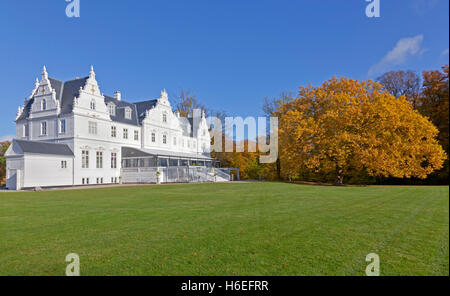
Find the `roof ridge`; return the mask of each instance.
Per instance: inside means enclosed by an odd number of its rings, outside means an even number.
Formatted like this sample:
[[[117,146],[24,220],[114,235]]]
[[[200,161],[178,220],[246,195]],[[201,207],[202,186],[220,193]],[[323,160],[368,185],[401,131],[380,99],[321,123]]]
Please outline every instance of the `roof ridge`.
[[[62,83],[66,83],[80,80],[88,79],[89,77],[90,76],[86,76],[84,77],[77,78],[70,80],[68,80]]]
[[[159,99],[150,99],[148,100],[140,101],[132,103],[135,104],[144,103],[152,101],[156,101]]]
[[[65,83],[63,81],[49,76],[48,78],[54,80],[59,81],[57,82]]]

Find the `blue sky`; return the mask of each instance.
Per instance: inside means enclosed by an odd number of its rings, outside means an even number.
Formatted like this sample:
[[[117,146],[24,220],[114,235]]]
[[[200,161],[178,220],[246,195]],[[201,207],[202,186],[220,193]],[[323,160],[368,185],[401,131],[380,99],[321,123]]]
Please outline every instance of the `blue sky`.
[[[385,71],[396,69],[410,69],[418,71],[439,68],[449,61],[449,0],[381,0],[381,18],[370,19],[365,16],[365,8],[368,3],[363,0],[270,0],[247,1],[157,0],[81,0],[81,18],[68,18],[65,13],[67,2],[63,0],[8,0],[0,4],[0,80],[1,84],[0,139],[15,133],[13,121],[18,107],[30,93],[45,64],[51,77],[66,80],[88,75],[90,64],[94,65],[102,92],[112,95],[115,90],[121,90],[124,100],[134,101],[156,98],[163,87],[173,96],[182,88],[191,90],[206,105],[216,110],[222,110],[234,116],[257,116],[262,114],[261,107],[265,96],[274,97],[284,91],[297,91],[298,87],[310,83],[316,85],[333,76],[344,76],[361,79],[373,78]]]

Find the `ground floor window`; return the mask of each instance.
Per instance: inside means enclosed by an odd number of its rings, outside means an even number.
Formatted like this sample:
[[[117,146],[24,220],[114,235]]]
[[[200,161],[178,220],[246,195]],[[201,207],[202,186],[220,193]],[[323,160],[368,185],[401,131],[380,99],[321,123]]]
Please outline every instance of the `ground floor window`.
[[[158,166],[161,167],[167,167],[168,165],[168,159],[166,159],[160,158],[162,159],[158,159]]]
[[[115,169],[116,167],[117,169],[117,153],[111,153],[111,168]]]
[[[89,151],[85,150],[83,150],[82,153],[82,168],[89,168]]]
[[[96,167],[99,168],[103,168],[103,152],[96,152]]]

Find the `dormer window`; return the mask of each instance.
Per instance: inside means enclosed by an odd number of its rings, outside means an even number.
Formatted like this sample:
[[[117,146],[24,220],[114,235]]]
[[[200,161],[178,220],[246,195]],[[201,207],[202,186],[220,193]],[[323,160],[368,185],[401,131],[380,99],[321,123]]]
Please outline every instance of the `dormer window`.
[[[109,109],[109,113],[111,116],[115,116],[116,114],[116,109],[115,105],[111,103],[111,105],[110,103],[108,107]]]
[[[46,101],[44,98],[41,102],[41,110],[44,111],[48,108],[47,107]]]
[[[131,115],[132,111],[131,108],[127,107],[125,110],[125,118],[127,119],[131,119]]]
[[[91,100],[90,104],[90,108],[91,110],[95,110],[96,108],[95,100]]]

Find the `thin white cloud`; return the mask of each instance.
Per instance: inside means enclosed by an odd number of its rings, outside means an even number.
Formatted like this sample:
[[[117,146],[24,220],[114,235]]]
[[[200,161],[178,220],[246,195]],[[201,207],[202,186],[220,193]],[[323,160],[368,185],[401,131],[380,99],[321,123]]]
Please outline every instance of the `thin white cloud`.
[[[444,50],[441,54],[442,56],[449,55],[449,48],[448,48]]]
[[[14,137],[15,139],[15,135],[7,135],[3,136],[0,136],[0,142],[2,142],[11,141]]]
[[[390,51],[376,64],[372,66],[369,70],[368,75],[371,77],[375,75],[379,74],[387,70],[393,66],[401,65],[410,57],[421,54],[426,50],[422,48],[422,42],[424,37],[422,34],[414,37],[403,38],[398,41],[394,48]]]

